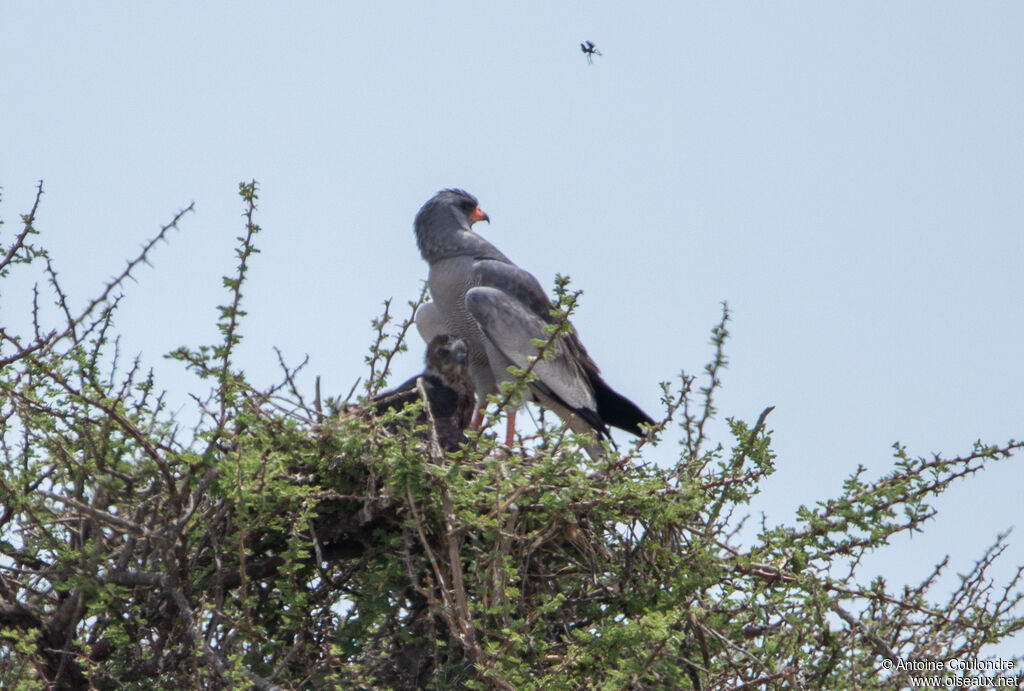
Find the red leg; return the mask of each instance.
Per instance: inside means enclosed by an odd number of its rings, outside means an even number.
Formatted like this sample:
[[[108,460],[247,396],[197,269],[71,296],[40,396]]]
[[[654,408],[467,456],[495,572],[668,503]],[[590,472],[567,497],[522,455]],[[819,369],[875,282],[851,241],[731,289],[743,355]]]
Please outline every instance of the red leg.
[[[486,403],[477,407],[474,417],[469,428],[473,431],[478,431],[481,427],[484,417],[484,411],[486,407]]]
[[[505,444],[510,447],[513,445],[514,439],[516,414],[517,410],[513,409],[507,413],[507,420],[506,439]]]

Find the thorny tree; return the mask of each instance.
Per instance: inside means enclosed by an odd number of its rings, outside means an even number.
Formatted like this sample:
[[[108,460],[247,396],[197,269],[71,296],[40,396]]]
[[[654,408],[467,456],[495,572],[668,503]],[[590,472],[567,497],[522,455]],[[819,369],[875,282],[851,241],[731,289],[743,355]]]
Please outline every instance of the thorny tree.
[[[839,496],[799,510],[793,525],[764,526],[755,538],[739,538],[740,511],[773,466],[767,408],[752,424],[729,418],[730,443],[714,443],[706,433],[725,360],[727,312],[712,333],[713,357],[700,382],[689,374],[663,387],[664,416],[646,439],[594,461],[565,429],[545,426],[512,449],[497,446],[487,429],[454,454],[443,455],[423,424],[420,405],[376,419],[349,403],[336,415],[297,385],[297,369],[284,364],[281,383],[259,390],[233,365],[240,334],[242,290],[254,248],[256,185],[241,184],[246,220],[215,346],[183,347],[172,354],[207,393],[195,398],[197,426],[186,432],[141,362],[121,363],[112,321],[124,283],[190,209],[180,212],[98,296],[77,309],[36,236],[39,195],[16,235],[0,247],[0,280],[35,271],[47,279],[26,311],[34,317],[25,333],[0,327],[0,502],[0,685],[4,688],[452,688],[591,689],[889,688],[906,684],[900,670],[884,671],[883,659],[984,658],[989,647],[1023,629],[1018,577],[998,585],[986,574],[1006,544],[1001,535],[945,599],[932,591],[945,560],[919,585],[893,587],[884,581],[861,582],[859,561],[902,531],[917,531],[934,512],[928,502],[950,485],[1019,450],[1021,444],[976,445],[964,456],[916,458],[897,445],[892,472],[871,480],[858,468]],[[396,326],[389,307],[375,325],[366,392],[380,390],[395,355],[404,350],[409,319]],[[644,453],[673,424],[683,433],[677,462],[668,468],[644,462]],[[549,344],[565,333],[577,296],[560,280]],[[499,398],[504,406],[532,375],[526,370]],[[42,301],[55,303],[60,325],[46,325]]]

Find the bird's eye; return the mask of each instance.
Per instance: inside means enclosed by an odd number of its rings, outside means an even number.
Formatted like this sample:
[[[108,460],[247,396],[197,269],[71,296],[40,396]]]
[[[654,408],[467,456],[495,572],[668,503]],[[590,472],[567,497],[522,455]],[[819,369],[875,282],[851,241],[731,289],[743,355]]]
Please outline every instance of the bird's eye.
[[[447,348],[442,348],[438,350],[438,354],[442,356],[448,356],[450,352]]]

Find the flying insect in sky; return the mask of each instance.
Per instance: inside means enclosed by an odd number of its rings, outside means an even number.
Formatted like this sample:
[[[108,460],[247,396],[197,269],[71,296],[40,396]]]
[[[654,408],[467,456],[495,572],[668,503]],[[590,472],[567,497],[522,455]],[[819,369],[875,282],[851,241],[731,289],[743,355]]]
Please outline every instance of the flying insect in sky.
[[[586,41],[580,44],[581,50],[585,54],[588,64],[593,64],[593,57],[596,55],[601,57],[602,54],[596,47],[592,41]]]

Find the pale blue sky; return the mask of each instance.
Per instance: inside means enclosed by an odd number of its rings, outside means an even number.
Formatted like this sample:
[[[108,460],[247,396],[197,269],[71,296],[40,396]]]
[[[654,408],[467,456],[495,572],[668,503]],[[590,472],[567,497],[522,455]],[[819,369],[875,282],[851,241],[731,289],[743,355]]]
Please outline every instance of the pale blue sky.
[[[901,440],[916,454],[967,452],[977,437],[993,443],[1023,436],[1024,244],[1024,4],[933,2],[890,3],[558,3],[325,3],[287,6],[277,3],[109,3],[91,11],[56,2],[0,3],[0,181],[7,240],[42,178],[47,190],[37,224],[71,293],[82,305],[174,212],[195,200],[196,209],[131,287],[118,320],[126,352],[140,352],[175,395],[200,388],[159,357],[179,345],[214,342],[222,275],[234,269],[233,245],[242,228],[237,182],[255,177],[261,184],[260,237],[246,296],[245,342],[239,361],[257,384],[276,378],[275,345],[295,362],[307,354],[328,390],[343,392],[363,373],[370,321],[390,295],[400,304],[414,297],[427,272],[412,239],[412,215],[436,190],[453,185],[470,189],[493,220],[481,232],[548,287],[559,271],[585,292],[575,324],[610,383],[657,416],[660,381],[701,368],[709,356],[708,333],[726,299],[734,316],[720,410],[751,421],[769,404],[779,467],[754,505],[774,522],[791,521],[795,506],[838,494],[842,480],[863,462],[873,478],[889,469],[892,441]],[[920,580],[947,550],[953,554],[952,571],[965,571],[996,534],[1018,522],[1024,502],[1021,458],[994,467],[946,494],[927,535],[902,541],[866,566],[899,582]],[[25,315],[17,286],[5,284],[0,319],[10,324]],[[420,368],[419,344],[399,363],[395,382]],[[1024,561],[1024,534],[1017,533],[1003,569]],[[592,39],[605,54],[588,66],[577,44]],[[651,456],[667,462],[675,453],[665,444]]]

